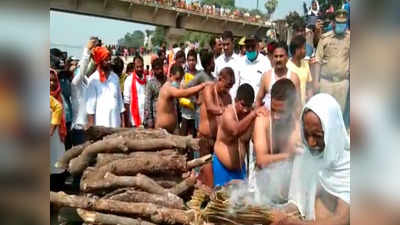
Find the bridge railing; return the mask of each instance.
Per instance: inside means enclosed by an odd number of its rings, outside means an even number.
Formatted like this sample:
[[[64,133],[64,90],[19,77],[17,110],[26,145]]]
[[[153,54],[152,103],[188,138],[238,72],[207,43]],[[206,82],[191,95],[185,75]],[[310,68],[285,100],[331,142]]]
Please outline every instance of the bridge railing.
[[[142,5],[154,7],[162,8],[175,11],[181,13],[185,13],[208,17],[218,19],[227,20],[232,22],[236,22],[245,23],[258,26],[267,26],[271,25],[270,21],[266,20],[260,15],[253,16],[248,13],[242,13],[237,9],[231,10],[231,9],[215,7],[215,5],[201,5],[197,2],[187,3],[185,1],[173,0],[129,0],[129,2]]]

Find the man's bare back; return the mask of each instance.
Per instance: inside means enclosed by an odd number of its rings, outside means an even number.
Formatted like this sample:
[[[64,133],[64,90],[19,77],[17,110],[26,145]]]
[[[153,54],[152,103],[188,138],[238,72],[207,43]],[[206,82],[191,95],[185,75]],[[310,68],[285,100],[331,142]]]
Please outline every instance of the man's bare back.
[[[173,133],[175,130],[177,122],[177,114],[176,109],[175,98],[168,94],[168,89],[172,87],[170,82],[166,82],[161,88],[159,94],[157,105],[156,107],[157,113],[155,128],[163,128],[167,130],[168,132]]]
[[[207,85],[211,84],[207,82],[187,89],[179,89],[172,86],[170,81],[166,81],[160,90],[156,108],[157,110],[155,128],[161,128],[165,129],[169,132],[172,133],[175,131],[177,123],[177,115],[176,108],[175,99],[179,97],[187,97],[203,89]]]
[[[216,83],[208,86],[201,92],[201,100],[202,100],[200,108],[200,117],[199,132],[202,137],[206,137],[208,138],[215,139],[217,134],[218,124],[225,107],[231,103],[231,97],[228,93],[224,93],[218,94],[216,90]]]

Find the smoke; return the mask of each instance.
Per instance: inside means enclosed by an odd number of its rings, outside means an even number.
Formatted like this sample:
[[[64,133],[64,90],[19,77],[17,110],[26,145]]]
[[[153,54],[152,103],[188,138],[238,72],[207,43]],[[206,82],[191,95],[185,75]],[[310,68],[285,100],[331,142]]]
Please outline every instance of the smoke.
[[[294,160],[277,162],[255,172],[256,187],[250,189],[249,180],[229,186],[228,188],[230,195],[230,202],[233,204],[245,204],[262,207],[279,208],[288,202],[289,190],[291,182],[298,182],[310,184],[316,182],[318,177],[318,172],[323,166],[323,158],[312,157],[309,153],[306,158],[305,155],[297,155]],[[294,162],[298,160],[305,160],[306,163],[301,163],[301,168],[293,168]],[[300,186],[304,186],[302,183]]]
[[[286,161],[272,164],[264,169],[257,170],[255,174],[256,184],[255,192],[250,189],[249,181],[247,180],[241,183],[236,184],[229,186],[230,198],[231,203],[241,202],[245,202],[250,205],[259,206],[266,207],[264,206],[272,207],[276,206],[287,201],[287,197],[289,188],[292,166],[292,162]]]

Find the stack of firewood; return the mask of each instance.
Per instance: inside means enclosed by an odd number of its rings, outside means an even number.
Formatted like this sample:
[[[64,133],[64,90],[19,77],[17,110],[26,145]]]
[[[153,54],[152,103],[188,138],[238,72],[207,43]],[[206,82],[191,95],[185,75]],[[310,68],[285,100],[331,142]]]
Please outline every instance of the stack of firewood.
[[[122,225],[129,224],[188,224],[193,223],[196,213],[185,204],[190,198],[193,192],[196,180],[192,169],[205,164],[211,159],[211,155],[192,160],[187,160],[187,153],[199,150],[198,140],[189,136],[185,137],[168,134],[165,130],[157,129],[114,129],[99,127],[94,127],[87,130],[87,142],[71,149],[57,162],[56,166],[68,170],[72,175],[77,177],[81,176],[80,183],[80,191],[78,195],[69,195],[63,192],[50,192],[50,202],[55,205],[76,208],[78,214],[86,224],[118,224]]]

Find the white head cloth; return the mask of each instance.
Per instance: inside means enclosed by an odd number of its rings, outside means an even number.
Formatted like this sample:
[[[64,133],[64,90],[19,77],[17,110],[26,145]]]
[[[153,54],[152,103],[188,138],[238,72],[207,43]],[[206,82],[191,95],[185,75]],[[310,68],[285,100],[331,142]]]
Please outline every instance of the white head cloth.
[[[304,107],[300,118],[303,118],[304,110],[311,110],[318,116],[321,122],[324,133],[324,139],[325,147],[323,152],[318,156],[311,155],[307,142],[304,137],[303,121],[301,127],[302,138],[305,148],[304,154],[297,156],[294,161],[293,170],[289,192],[289,203],[295,204],[299,209],[301,214],[308,220],[315,220],[315,200],[317,193],[318,182],[326,192],[350,204],[350,140],[344,125],[341,109],[339,105],[333,97],[327,94],[317,94],[310,99]]]

